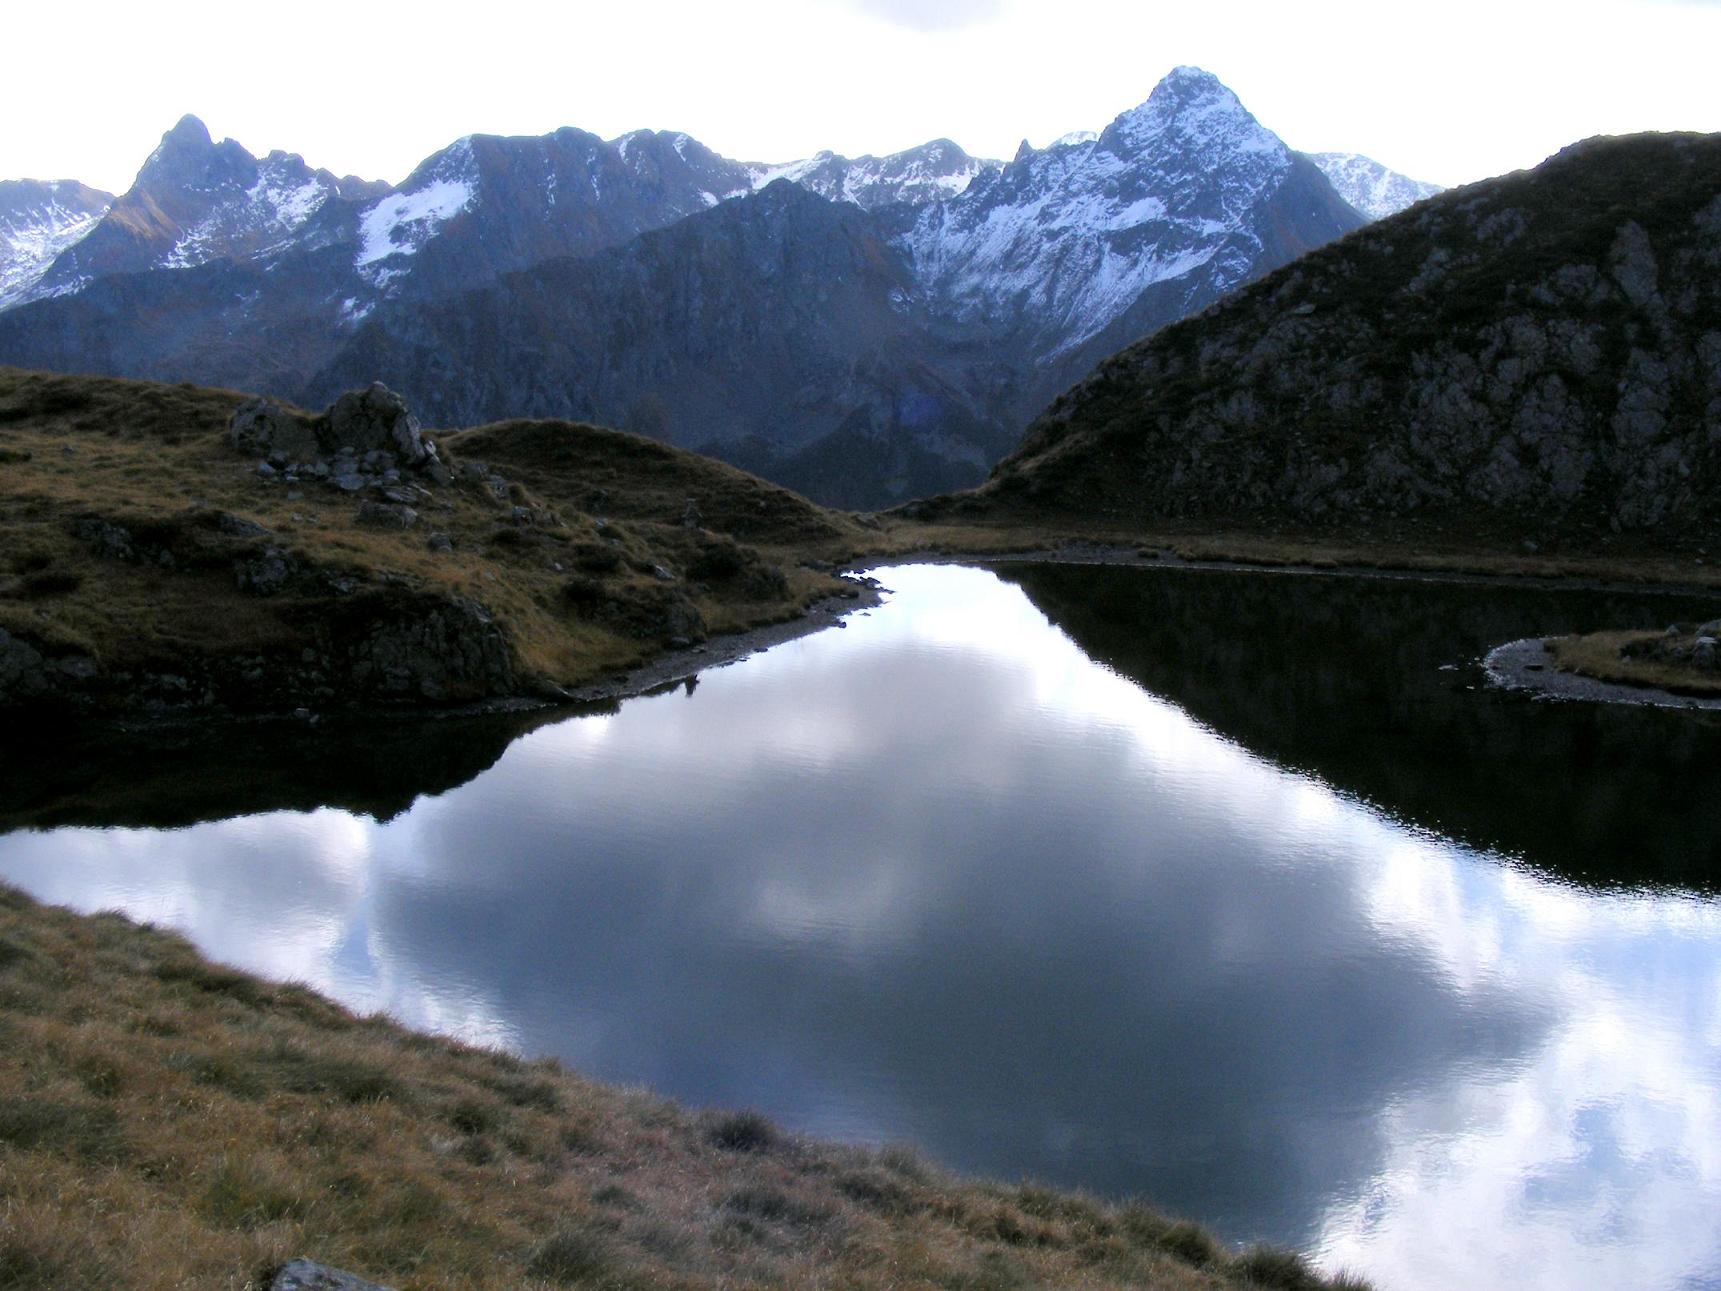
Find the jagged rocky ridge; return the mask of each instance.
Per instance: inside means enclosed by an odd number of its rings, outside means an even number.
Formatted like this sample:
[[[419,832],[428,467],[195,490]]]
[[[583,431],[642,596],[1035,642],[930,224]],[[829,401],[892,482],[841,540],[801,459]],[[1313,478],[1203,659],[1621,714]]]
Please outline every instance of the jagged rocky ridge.
[[[1119,353],[1057,401],[976,494],[945,500],[928,511],[1079,516],[1122,529],[1177,522],[1344,530],[1412,516],[1473,535],[1591,543],[1622,532],[1656,547],[1697,547],[1718,535],[1721,497],[1721,136],[1649,135],[1575,144],[1536,169],[1446,193],[1280,270],[1208,311]]]
[[[572,417],[634,427],[725,457],[830,502],[866,507],[978,482],[1038,408],[1108,353],[1362,223],[1316,166],[1262,127],[1215,77],[1182,67],[1100,134],[1022,150],[1008,166],[974,161],[945,140],[884,159],[821,156],[783,168],[729,162],[682,134],[638,132],[607,142],[571,128],[539,139],[467,138],[429,159],[396,192],[348,196],[333,178],[298,170],[277,181],[232,142],[213,146],[196,123],[177,127],[110,219],[54,263],[35,290],[61,293],[0,314],[0,360],[22,365],[239,386],[317,406],[348,385],[379,379],[404,392],[431,423],[456,424],[522,414]],[[231,216],[232,193],[293,193],[247,221]],[[182,177],[178,207],[154,196],[167,170]]]

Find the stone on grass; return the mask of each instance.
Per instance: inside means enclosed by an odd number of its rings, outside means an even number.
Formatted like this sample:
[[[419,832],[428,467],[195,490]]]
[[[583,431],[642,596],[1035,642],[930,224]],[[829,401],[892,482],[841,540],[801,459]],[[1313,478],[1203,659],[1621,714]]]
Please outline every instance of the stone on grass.
[[[295,1258],[282,1267],[270,1284],[270,1291],[391,1291],[391,1289],[348,1272],[300,1258]]]
[[[322,424],[330,448],[336,450],[349,449],[358,454],[377,452],[393,455],[409,465],[419,465],[434,455],[423,440],[419,423],[402,397],[377,381],[363,392],[349,392],[340,396],[323,415]]]
[[[409,529],[418,522],[418,513],[412,507],[366,499],[360,506],[357,517],[358,523],[368,526],[382,528]]]

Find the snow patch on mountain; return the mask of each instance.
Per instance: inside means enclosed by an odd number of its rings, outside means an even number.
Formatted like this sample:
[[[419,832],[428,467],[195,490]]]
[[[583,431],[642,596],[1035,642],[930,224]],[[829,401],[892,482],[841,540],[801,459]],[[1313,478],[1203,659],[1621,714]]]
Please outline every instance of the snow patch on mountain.
[[[1370,220],[1383,219],[1444,190],[1441,186],[1412,179],[1394,171],[1368,157],[1356,153],[1324,152],[1307,155],[1322,170],[1343,199]]]
[[[868,155],[852,159],[826,150],[802,160],[773,165],[752,164],[747,167],[752,191],[758,191],[778,179],[787,179],[832,201],[849,202],[869,209],[894,203],[919,204],[948,199],[966,191],[979,176],[1001,170],[1001,163],[972,157],[949,140],[937,140],[912,149],[880,157]]]
[[[360,225],[360,248],[354,264],[361,268],[395,255],[412,255],[430,239],[442,225],[469,206],[475,193],[470,182],[458,180],[435,180],[416,192],[395,195],[382,199],[364,213]]]
[[[231,254],[236,246],[255,248],[250,253],[264,258],[285,247],[308,221],[337,193],[337,185],[331,176],[310,172],[299,157],[290,155],[272,155],[260,164],[255,184],[219,203],[194,225],[186,230],[160,262],[163,268],[189,268]]]
[[[111,197],[69,182],[16,181],[0,184],[0,310],[33,297],[31,293],[58,256],[78,243],[94,229],[111,204]]]

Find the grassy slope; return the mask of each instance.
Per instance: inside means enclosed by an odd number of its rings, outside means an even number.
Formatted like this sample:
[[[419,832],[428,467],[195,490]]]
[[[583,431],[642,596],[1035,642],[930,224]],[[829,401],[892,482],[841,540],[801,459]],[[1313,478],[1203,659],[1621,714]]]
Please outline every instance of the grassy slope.
[[[1294,1257],[1261,1249],[1232,1255],[1193,1225],[1063,1192],[952,1179],[904,1151],[835,1147],[787,1136],[754,1114],[688,1111],[644,1092],[605,1087],[543,1062],[411,1033],[380,1017],[358,1018],[303,987],[273,984],[205,962],[182,939],[108,914],[81,918],[0,887],[0,1284],[18,1291],[70,1287],[259,1287],[283,1260],[302,1253],[405,1288],[650,1287],[1204,1288],[1329,1286]]]
[[[181,666],[189,659],[256,653],[292,657],[310,641],[310,627],[372,599],[460,595],[485,605],[500,623],[521,677],[573,685],[641,661],[663,646],[648,611],[668,594],[654,566],[676,575],[671,592],[692,604],[713,633],[787,618],[835,584],[797,563],[807,556],[843,557],[864,531],[854,522],[729,467],[616,432],[559,423],[514,423],[443,437],[453,463],[480,456],[514,483],[505,501],[473,481],[438,489],[412,530],[386,531],[357,524],[358,500],[326,484],[303,484],[298,499],[256,477],[254,463],[229,448],[224,431],[239,393],[0,369],[0,627],[60,652],[89,656],[106,672]],[[282,545],[303,568],[356,579],[358,597],[285,593],[267,598],[240,593],[233,565],[267,543]],[[176,557],[173,566],[108,558],[73,532],[77,520],[92,517],[123,526]],[[262,524],[268,537],[236,538],[212,528],[217,512]],[[435,530],[451,535],[453,553],[430,552],[425,537]],[[689,497],[701,508],[701,527],[680,523]],[[535,519],[522,525],[512,519],[514,506],[530,507]]]
[[[1721,697],[1721,677],[1712,672],[1703,672],[1688,664],[1652,658],[1633,658],[1624,653],[1627,648],[1656,642],[1663,634],[1653,632],[1609,630],[1578,636],[1555,638],[1548,643],[1556,667],[1561,670],[1607,682],[1663,690],[1672,694],[1705,698]]]

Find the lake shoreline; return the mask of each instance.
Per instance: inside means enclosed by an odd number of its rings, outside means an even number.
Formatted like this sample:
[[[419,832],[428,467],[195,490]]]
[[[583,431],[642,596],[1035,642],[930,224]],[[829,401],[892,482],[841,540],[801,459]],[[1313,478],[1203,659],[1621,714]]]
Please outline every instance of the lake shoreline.
[[[494,697],[459,705],[377,704],[314,710],[250,713],[197,710],[83,719],[88,728],[140,732],[209,726],[321,721],[326,716],[419,720],[585,707],[653,694],[782,644],[831,628],[842,628],[850,615],[882,606],[886,591],[867,571],[919,564],[985,566],[1019,564],[1075,565],[1174,571],[1378,580],[1394,582],[1521,587],[1527,589],[1684,596],[1717,594],[1714,586],[1666,581],[1633,581],[1597,576],[1496,572],[1454,567],[1406,568],[1402,566],[1182,556],[1173,549],[1069,539],[1049,546],[964,551],[946,547],[864,553],[834,571],[854,592],[815,599],[793,618],[715,635],[697,644],[668,647],[645,662],[604,679],[569,687]],[[1593,681],[1593,688],[1577,685],[1558,693],[1563,698],[1607,698],[1608,702],[1652,702],[1628,694],[1641,688]],[[1707,707],[1665,692],[1668,707]],[[1510,688],[1536,689],[1527,679]]]
[[[1546,638],[1530,637],[1498,645],[1482,659],[1483,670],[1492,684],[1504,690],[1528,693],[1540,700],[1602,703],[1693,711],[1721,711],[1721,698],[1683,695],[1661,688],[1608,681],[1556,668],[1546,648]]]

